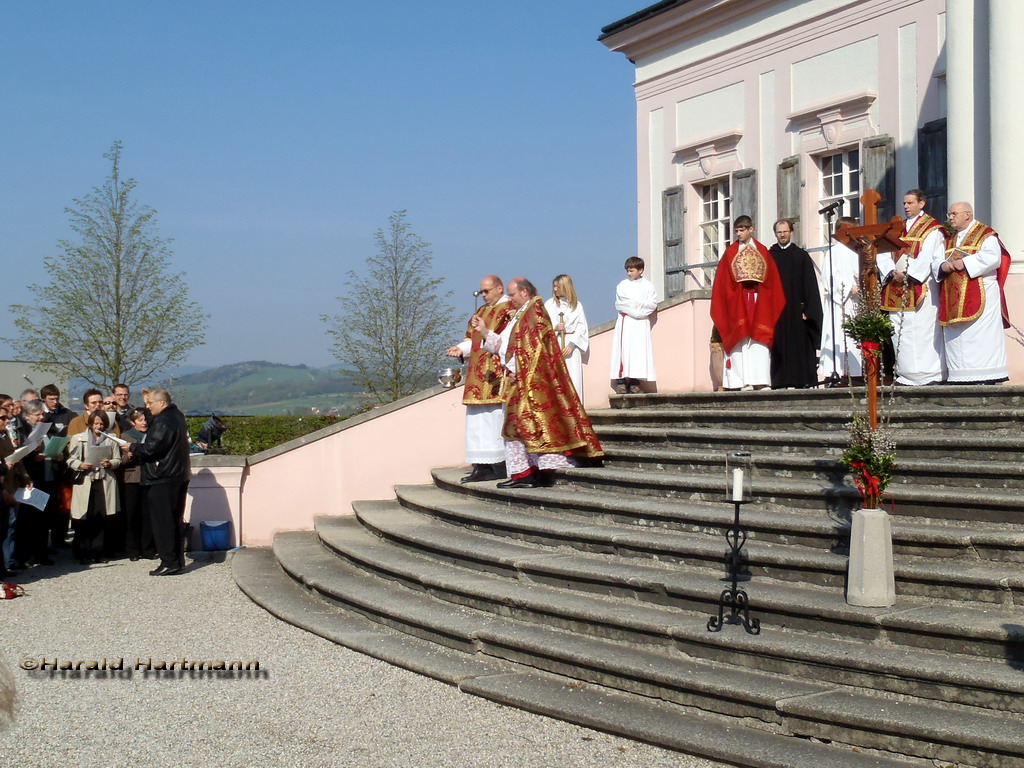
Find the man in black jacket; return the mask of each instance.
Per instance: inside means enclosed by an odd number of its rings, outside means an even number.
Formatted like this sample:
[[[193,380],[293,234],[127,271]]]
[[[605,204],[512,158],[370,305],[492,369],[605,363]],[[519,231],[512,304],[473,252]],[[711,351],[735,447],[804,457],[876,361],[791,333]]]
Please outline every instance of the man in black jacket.
[[[149,573],[155,576],[178,574],[184,569],[182,531],[182,526],[190,474],[189,447],[187,425],[184,415],[171,400],[171,396],[166,390],[158,389],[150,393],[150,406],[151,420],[143,443],[132,444],[130,452],[125,445],[126,459],[137,459],[141,464],[141,484],[144,494],[144,505],[151,517],[154,541],[160,558],[160,565]]]

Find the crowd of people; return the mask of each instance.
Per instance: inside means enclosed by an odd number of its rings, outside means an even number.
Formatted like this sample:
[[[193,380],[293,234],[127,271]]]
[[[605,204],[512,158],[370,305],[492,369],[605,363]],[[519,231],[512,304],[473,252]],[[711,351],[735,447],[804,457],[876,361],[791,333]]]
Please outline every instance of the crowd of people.
[[[742,215],[734,221],[736,240],[725,252],[715,273],[710,312],[724,351],[723,389],[800,388],[859,380],[863,376],[861,352],[842,323],[855,315],[862,300],[860,253],[835,238],[821,259],[820,284],[810,255],[792,243],[793,223],[784,219],[775,223],[776,244],[770,250],[755,239],[752,219]],[[1003,289],[1011,258],[994,230],[975,219],[971,205],[960,201],[949,206],[947,227],[925,212],[927,201],[923,190],[911,189],[904,196],[903,249],[877,255],[881,310],[888,313],[895,329],[887,346],[886,372],[899,385],[915,386],[939,383],[990,384],[1009,380],[1003,327],[1010,327]],[[835,232],[860,225],[856,219],[839,218]]]
[[[171,575],[184,570],[183,519],[189,474],[189,442],[186,421],[166,390],[143,390],[143,407],[131,405],[129,386],[118,383],[107,396],[100,389],[88,388],[82,398],[84,413],[77,414],[62,404],[60,390],[53,384],[23,391],[19,399],[0,393],[0,468],[3,496],[0,517],[0,576],[9,577],[29,568],[53,565],[58,550],[69,549],[77,563],[86,566],[121,558],[160,560],[150,575]]]
[[[533,487],[550,481],[550,470],[596,460],[603,454],[583,407],[583,367],[589,351],[589,328],[570,276],[562,274],[553,279],[551,298],[542,303],[533,284],[519,276],[506,287],[495,274],[482,279],[478,294],[484,302],[470,319],[464,339],[445,353],[468,363],[463,402],[466,407],[466,459],[473,467],[462,483],[496,480],[505,488]],[[859,253],[835,237],[817,267],[808,252],[793,243],[794,222],[780,218],[773,227],[776,242],[770,249],[756,239],[753,220],[744,214],[734,221],[735,239],[720,258],[711,291],[712,342],[722,345],[721,390],[808,388],[826,383],[855,382],[862,376],[862,354],[842,323],[855,315],[860,301],[861,261]],[[912,189],[902,198],[906,217],[900,251],[878,255],[881,309],[889,313],[894,327],[887,369],[897,384],[913,386],[944,382],[985,384],[1008,380],[1004,327],[1010,327],[1003,290],[1010,258],[993,229],[975,220],[971,206],[963,201],[949,206],[947,226],[925,213],[927,201],[923,190]],[[615,290],[616,322],[612,337],[610,379],[616,394],[639,393],[656,378],[651,330],[658,303],[657,291],[644,276],[644,260],[633,256],[625,261],[626,277]],[[852,218],[840,218],[835,233],[860,224]]]

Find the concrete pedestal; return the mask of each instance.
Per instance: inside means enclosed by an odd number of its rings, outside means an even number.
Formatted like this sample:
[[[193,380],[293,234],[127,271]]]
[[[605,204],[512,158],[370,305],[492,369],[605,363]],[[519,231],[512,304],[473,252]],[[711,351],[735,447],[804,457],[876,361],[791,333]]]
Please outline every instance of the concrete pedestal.
[[[895,604],[895,588],[891,528],[888,514],[882,509],[863,509],[853,512],[847,587],[847,602],[851,605],[866,607],[885,607]]]

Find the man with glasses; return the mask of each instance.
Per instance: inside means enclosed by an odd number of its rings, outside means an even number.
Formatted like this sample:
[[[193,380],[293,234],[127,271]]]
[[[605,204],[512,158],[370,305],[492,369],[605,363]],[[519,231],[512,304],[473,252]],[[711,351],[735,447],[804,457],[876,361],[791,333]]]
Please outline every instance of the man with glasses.
[[[471,318],[464,340],[446,351],[446,355],[463,361],[468,355],[469,361],[464,390],[463,403],[466,407],[466,460],[473,465],[472,471],[461,479],[462,483],[501,479],[505,477],[504,462],[504,443],[501,433],[503,423],[502,392],[503,366],[498,356],[487,352],[482,345],[486,338],[486,329],[500,333],[508,321],[508,301],[502,281],[496,275],[488,275],[481,280],[479,294],[485,301],[472,317],[481,317],[486,328],[483,334],[474,331]]]
[[[133,428],[130,418],[130,414],[135,408],[130,402],[130,389],[127,384],[118,382],[113,386],[110,398],[115,402],[116,421],[119,427],[122,431]]]
[[[991,384],[1009,380],[1004,329],[1010,327],[1007,307],[1003,291],[1010,264],[1010,256],[993,229],[975,219],[972,206],[964,201],[950,205],[948,216],[955,232],[946,242],[945,258],[933,264],[933,275],[940,284],[938,319],[942,327],[949,383],[978,384]]]

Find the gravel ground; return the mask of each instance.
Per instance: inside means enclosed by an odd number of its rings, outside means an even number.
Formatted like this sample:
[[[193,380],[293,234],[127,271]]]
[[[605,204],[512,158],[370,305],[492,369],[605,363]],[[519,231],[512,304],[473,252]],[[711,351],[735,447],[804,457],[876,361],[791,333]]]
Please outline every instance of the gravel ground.
[[[715,768],[716,764],[505,707],[346,649],[277,620],[251,602],[233,584],[229,563],[197,562],[182,576],[154,578],[145,573],[154,563],[121,561],[85,568],[69,565],[65,555],[56,566],[31,569],[15,580],[28,588],[28,596],[0,602],[0,649],[13,669],[18,695],[15,726],[0,735],[0,766],[45,767],[192,766],[337,766],[430,768],[436,766],[584,767]],[[95,660],[123,658],[128,668],[137,658],[259,660],[260,672],[217,677],[217,673],[69,672],[27,671],[19,666],[25,659]]]

